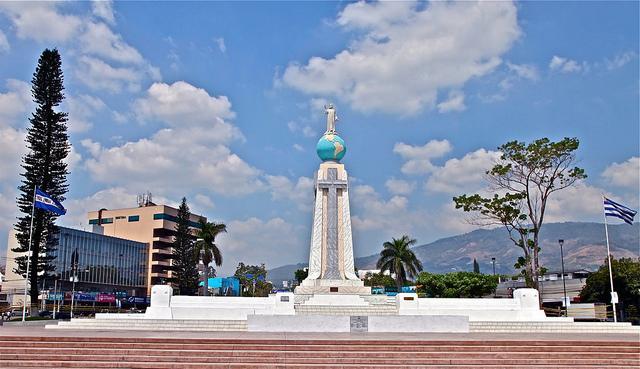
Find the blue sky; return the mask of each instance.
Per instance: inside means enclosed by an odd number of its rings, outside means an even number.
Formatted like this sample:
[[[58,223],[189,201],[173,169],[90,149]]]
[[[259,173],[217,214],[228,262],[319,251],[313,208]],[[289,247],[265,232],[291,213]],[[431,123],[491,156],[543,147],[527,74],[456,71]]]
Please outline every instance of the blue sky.
[[[86,227],[86,210],[135,206],[135,194],[151,190],[157,202],[175,204],[186,195],[193,210],[228,225],[230,231],[220,241],[225,257],[223,272],[232,272],[239,261],[277,266],[307,259],[314,173],[319,165],[314,146],[325,126],[322,105],[330,101],[338,107],[338,130],[349,148],[343,161],[350,175],[355,254],[359,256],[377,252],[384,240],[407,233],[422,243],[474,229],[452,205],[452,195],[485,190],[482,174],[497,157],[496,146],[513,139],[579,137],[581,144],[577,156],[590,178],[551,199],[548,221],[601,221],[600,192],[638,208],[639,145],[638,2],[353,3],[347,2],[223,2],[162,3],[134,2],[12,3],[0,3],[0,240],[4,240],[16,216],[15,197],[26,119],[32,110],[28,84],[42,49],[57,47],[62,55],[67,100],[61,109],[70,113],[69,127],[72,144],[70,190],[65,204],[70,210],[60,223],[78,228]]]

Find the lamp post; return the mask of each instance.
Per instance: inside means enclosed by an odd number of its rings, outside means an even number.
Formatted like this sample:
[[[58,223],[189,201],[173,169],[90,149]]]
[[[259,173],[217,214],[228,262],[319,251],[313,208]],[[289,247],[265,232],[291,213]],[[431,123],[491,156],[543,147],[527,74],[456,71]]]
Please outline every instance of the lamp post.
[[[497,258],[493,257],[491,259],[493,271],[493,274],[494,278],[496,274],[495,267],[495,263],[496,259]],[[497,286],[495,291],[494,289],[494,299],[497,295]],[[499,280],[498,283],[500,282]]]
[[[568,309],[567,298],[566,290],[565,275],[564,265],[563,248],[564,241],[563,239],[559,239],[558,241],[560,246],[561,254],[562,275],[563,288],[564,296],[563,305],[565,305],[565,317],[567,314],[567,307]]]

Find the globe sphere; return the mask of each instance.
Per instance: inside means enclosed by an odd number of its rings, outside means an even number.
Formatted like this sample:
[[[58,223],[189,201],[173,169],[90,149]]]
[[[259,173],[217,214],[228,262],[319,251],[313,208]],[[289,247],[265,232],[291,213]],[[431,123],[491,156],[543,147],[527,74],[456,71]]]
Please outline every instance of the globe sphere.
[[[330,133],[325,133],[320,139],[317,144],[316,149],[318,155],[322,161],[334,161],[339,162],[343,158],[346,153],[347,148],[343,139],[336,134]]]

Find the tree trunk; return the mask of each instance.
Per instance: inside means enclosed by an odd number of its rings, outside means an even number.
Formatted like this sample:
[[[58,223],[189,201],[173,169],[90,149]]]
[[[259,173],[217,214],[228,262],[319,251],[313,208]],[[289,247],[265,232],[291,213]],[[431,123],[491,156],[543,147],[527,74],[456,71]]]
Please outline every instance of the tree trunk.
[[[203,295],[205,296],[209,296],[208,283],[208,265],[205,264],[204,267],[204,288]]]

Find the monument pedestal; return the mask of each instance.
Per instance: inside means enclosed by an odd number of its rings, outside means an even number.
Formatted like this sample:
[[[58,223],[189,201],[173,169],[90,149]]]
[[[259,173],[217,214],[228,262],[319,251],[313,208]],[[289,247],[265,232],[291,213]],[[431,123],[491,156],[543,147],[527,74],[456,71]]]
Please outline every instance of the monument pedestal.
[[[365,287],[363,282],[355,274],[349,200],[348,177],[344,165],[339,163],[337,159],[331,160],[324,159],[316,175],[315,203],[310,251],[308,276],[295,290],[295,294],[305,295],[324,294],[359,295],[371,295],[371,287]],[[329,142],[336,141],[337,135],[332,132],[324,135],[323,139]],[[345,149],[342,145],[334,150]]]
[[[358,280],[332,279],[321,279],[309,280],[307,279],[302,281],[301,285],[297,286],[295,289],[295,294],[307,295],[318,294],[368,295],[371,295],[371,287],[365,287],[363,281]]]

